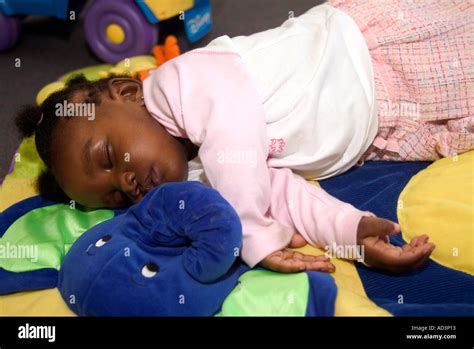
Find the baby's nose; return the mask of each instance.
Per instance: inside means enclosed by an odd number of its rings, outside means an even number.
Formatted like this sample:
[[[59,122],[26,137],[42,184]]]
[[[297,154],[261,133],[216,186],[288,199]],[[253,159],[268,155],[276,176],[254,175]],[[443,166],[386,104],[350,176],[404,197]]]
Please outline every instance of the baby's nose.
[[[130,171],[123,173],[120,180],[120,187],[121,191],[133,198],[140,194],[140,188],[139,188],[135,173]]]

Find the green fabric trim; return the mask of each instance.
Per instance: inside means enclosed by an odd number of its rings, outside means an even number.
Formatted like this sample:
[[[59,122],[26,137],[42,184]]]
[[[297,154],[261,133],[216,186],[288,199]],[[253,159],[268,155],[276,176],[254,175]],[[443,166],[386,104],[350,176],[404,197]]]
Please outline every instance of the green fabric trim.
[[[239,283],[229,295],[224,302],[221,311],[215,316],[305,316],[308,302],[309,288],[308,276],[304,273],[288,274],[277,273],[266,270],[251,270],[242,275],[239,279]]]
[[[114,212],[110,210],[96,210],[87,212],[76,209],[71,209],[67,204],[56,204],[50,206],[34,209],[18,219],[9,227],[0,241],[0,267],[12,272],[23,272],[46,268],[52,268],[59,269],[63,259],[73,243],[80,235],[93,226],[114,216]]]

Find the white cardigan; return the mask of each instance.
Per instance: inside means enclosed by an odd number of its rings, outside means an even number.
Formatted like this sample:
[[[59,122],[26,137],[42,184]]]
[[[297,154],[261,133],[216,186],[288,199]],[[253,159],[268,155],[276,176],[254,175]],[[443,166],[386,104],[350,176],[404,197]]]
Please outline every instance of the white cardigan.
[[[378,129],[372,64],[367,45],[362,34],[353,19],[343,12],[327,4],[314,7],[301,16],[286,20],[281,26],[248,36],[229,37],[225,35],[213,40],[205,49],[237,52],[255,80],[264,107],[269,143],[273,144],[268,165],[275,168],[287,167],[306,178],[323,179],[342,173],[355,165],[373,141]],[[199,158],[190,165],[190,179],[205,180],[205,176],[199,170]]]

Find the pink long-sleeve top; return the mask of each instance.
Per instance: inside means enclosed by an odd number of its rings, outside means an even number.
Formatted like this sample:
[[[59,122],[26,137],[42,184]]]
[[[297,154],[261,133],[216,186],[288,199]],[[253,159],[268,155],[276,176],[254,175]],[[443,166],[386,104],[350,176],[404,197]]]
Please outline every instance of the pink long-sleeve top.
[[[167,129],[172,136],[187,138],[200,148],[198,156],[208,183],[222,194],[233,206],[241,218],[243,229],[243,243],[241,254],[244,261],[252,267],[268,255],[287,246],[295,232],[299,232],[310,244],[323,247],[335,244],[355,246],[358,224],[362,216],[371,215],[333,197],[320,188],[307,182],[304,178],[274,160],[271,153],[278,145],[268,134],[268,123],[258,84],[239,53],[231,50],[214,50],[210,47],[191,51],[168,62],[153,73],[143,82],[143,89],[146,106],[151,115]],[[355,149],[357,153],[364,152],[367,143],[364,137],[359,149]],[[360,122],[363,129],[361,135],[367,134],[366,129],[371,122]],[[352,117],[354,110],[349,102],[346,114]],[[366,119],[370,121],[371,109],[369,104],[366,114]],[[350,138],[345,147],[356,148]],[[348,130],[348,135],[356,134],[358,130]],[[336,159],[333,155],[326,159]],[[339,148],[342,143],[336,142]]]

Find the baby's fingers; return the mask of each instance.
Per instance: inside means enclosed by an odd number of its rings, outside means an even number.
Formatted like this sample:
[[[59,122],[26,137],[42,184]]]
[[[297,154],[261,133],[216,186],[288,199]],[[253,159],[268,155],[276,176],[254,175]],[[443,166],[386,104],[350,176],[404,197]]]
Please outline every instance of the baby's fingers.
[[[323,261],[306,262],[299,260],[290,259],[285,261],[283,266],[282,264],[280,271],[288,273],[308,271],[318,271],[331,273],[335,271],[335,267],[332,263]]]
[[[423,235],[419,236],[415,236],[410,242],[409,246],[415,247],[424,245],[425,244],[428,242],[429,238],[427,235]]]
[[[288,259],[276,258],[266,262],[262,265],[269,269],[277,272],[288,273],[292,273],[301,271],[305,269],[305,264],[303,261],[290,258]]]
[[[331,273],[335,271],[335,266],[331,262],[319,261],[317,262],[306,262],[306,269],[304,270],[313,271],[318,271]]]
[[[298,252],[294,252],[290,258],[285,261],[290,261],[292,269],[294,268],[298,268],[298,270],[292,270],[293,272],[298,271],[310,270],[314,271],[333,272],[335,271],[335,266],[329,261],[329,257],[324,255],[316,256],[310,255],[306,255]]]
[[[307,262],[311,262],[322,261],[326,262],[330,260],[329,256],[323,255],[316,256],[312,255],[308,255],[298,252],[294,252],[294,255],[293,253],[292,258],[300,260]]]
[[[423,256],[420,260],[416,263],[414,268],[417,269],[423,266],[427,261],[430,257],[436,246],[432,243],[427,243],[422,246]]]
[[[414,265],[413,269],[415,270],[421,268],[428,260],[430,258],[431,252],[427,252],[429,253],[425,253],[425,255]]]
[[[431,253],[434,249],[435,245],[431,243],[428,243],[414,247],[412,246],[403,249],[403,251],[393,263],[402,270],[402,271],[419,268],[427,261]]]

